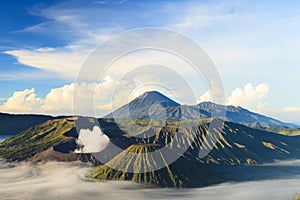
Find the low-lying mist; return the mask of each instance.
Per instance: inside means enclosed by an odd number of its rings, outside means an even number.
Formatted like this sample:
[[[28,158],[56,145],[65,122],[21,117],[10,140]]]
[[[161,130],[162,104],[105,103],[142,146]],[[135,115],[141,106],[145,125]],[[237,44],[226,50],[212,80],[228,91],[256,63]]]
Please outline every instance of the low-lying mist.
[[[78,163],[53,163],[49,163],[32,165],[28,164],[20,164],[13,166],[6,163],[0,163],[0,190],[1,200],[23,199],[30,200],[44,200],[61,199],[66,200],[70,199],[75,200],[90,199],[88,200],[99,199],[141,199],[191,199],[216,200],[214,199],[231,200],[236,199],[251,200],[255,199],[260,200],[279,200],[290,199],[295,192],[300,192],[300,176],[295,176],[284,179],[245,182],[239,183],[226,183],[210,187],[195,189],[159,189],[151,187],[147,187],[129,182],[92,182],[86,177],[93,168],[89,166]]]

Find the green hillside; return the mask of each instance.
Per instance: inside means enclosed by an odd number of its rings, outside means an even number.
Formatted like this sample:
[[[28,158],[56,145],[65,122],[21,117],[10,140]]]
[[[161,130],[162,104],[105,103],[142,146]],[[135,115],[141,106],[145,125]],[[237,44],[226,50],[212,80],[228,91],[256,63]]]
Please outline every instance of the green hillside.
[[[233,171],[228,169],[222,173],[222,166],[245,166],[261,164],[272,162],[276,160],[293,159],[300,157],[300,149],[298,145],[300,141],[300,137],[286,136],[251,128],[241,125],[228,122],[225,122],[224,126],[210,127],[213,122],[219,124],[223,121],[215,119],[204,119],[206,120],[186,121],[182,122],[179,128],[179,122],[170,122],[161,129],[154,124],[150,127],[145,128],[142,134],[143,140],[137,140],[138,144],[132,145],[109,161],[106,165],[102,165],[94,170],[92,177],[100,181],[109,180],[129,180],[140,183],[153,184],[162,187],[198,187],[226,180],[244,180],[240,172],[236,177]],[[183,148],[190,147],[187,152],[176,161],[170,165],[158,170],[150,170],[157,168],[157,163],[167,160],[162,154],[154,159],[149,152],[156,151],[160,151],[161,146],[167,146],[172,148],[170,140],[178,141],[177,148]],[[202,150],[212,148],[214,149],[206,156],[200,159],[198,156],[199,150]],[[209,142],[210,138],[218,136],[219,138],[216,144],[211,147]],[[144,124],[139,120],[138,124]],[[251,168],[254,170],[260,170],[257,168]],[[130,138],[129,134],[124,135]],[[146,170],[151,172],[144,173]],[[123,123],[124,128],[126,123]]]
[[[300,158],[300,149],[299,145],[300,141],[300,136],[287,136],[274,133],[251,128],[242,125],[236,124],[230,122],[226,122],[221,133],[220,138],[214,148],[209,154],[209,155],[201,160],[205,163],[213,163],[227,165],[237,165],[244,164],[249,165],[266,163],[271,162],[278,160],[293,159]]]
[[[9,161],[21,161],[30,158],[36,154],[44,151],[54,146],[70,140],[70,137],[64,135],[71,130],[74,126],[74,119],[70,118],[66,118],[64,119],[60,119],[50,120],[44,123],[28,129],[13,137],[0,143],[0,157],[7,159]]]
[[[221,177],[207,170],[204,165],[201,164],[197,158],[190,154],[186,154],[170,165],[167,165],[166,160],[167,160],[161,152],[158,157],[154,157],[150,152],[157,151],[159,152],[159,145],[140,144],[138,145],[132,145],[115,157],[105,165],[100,166],[93,171],[92,177],[100,181],[111,180],[130,180],[139,183],[150,184],[162,187],[196,187],[214,184],[225,180],[221,178]],[[155,171],[159,166],[156,165],[161,162],[166,164],[164,168]],[[126,171],[132,172],[130,174]],[[117,169],[123,169],[121,170],[115,170]]]
[[[172,148],[172,141],[175,141],[177,148],[189,148],[189,152],[198,157],[199,151],[204,151],[208,149],[213,149],[207,156],[201,159],[201,162],[207,164],[211,163],[223,165],[239,165],[243,164],[247,165],[267,163],[277,160],[300,158],[299,136],[287,136],[252,128],[242,125],[229,122],[224,122],[218,119],[189,120],[181,121],[169,121],[162,127],[160,122],[153,122],[149,123],[147,119],[135,121],[135,123],[142,124],[147,124],[139,130],[132,130],[132,121],[130,124],[125,118],[123,124],[119,119],[118,123],[122,130],[126,132],[122,136],[121,132],[117,137],[126,136],[130,140],[136,144],[156,144],[162,146],[168,146]],[[215,144],[210,144],[211,138],[218,138]],[[110,137],[110,131],[103,131]],[[132,143],[129,144],[125,147],[129,147]],[[124,146],[126,140],[122,142]]]

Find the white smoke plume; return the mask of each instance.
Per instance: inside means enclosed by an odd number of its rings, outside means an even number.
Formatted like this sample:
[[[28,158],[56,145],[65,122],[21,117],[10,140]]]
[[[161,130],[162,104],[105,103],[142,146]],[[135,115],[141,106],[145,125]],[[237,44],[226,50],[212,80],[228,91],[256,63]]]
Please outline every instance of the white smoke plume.
[[[92,130],[92,131],[88,129],[82,129],[80,130],[78,138],[76,142],[80,147],[79,149],[75,150],[75,153],[96,153],[100,152],[105,149],[105,147],[109,144],[110,140],[108,136],[104,134],[98,126],[94,126]]]

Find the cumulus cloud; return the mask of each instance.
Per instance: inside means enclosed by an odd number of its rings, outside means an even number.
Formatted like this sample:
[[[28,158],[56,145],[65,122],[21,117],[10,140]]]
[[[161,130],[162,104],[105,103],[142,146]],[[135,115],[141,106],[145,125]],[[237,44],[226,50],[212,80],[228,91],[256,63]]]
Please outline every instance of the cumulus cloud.
[[[269,85],[267,83],[263,83],[253,86],[250,82],[243,87],[234,89],[226,99],[226,104],[228,105],[241,106],[248,109],[276,118],[278,118],[281,120],[289,122],[296,122],[300,121],[299,116],[300,110],[300,106],[289,106],[281,108],[271,108],[264,100],[268,93],[270,89]],[[207,90],[203,95],[198,98],[197,104],[205,101],[213,101],[211,91]]]
[[[54,113],[58,111],[59,110],[63,111],[63,110],[67,111],[65,110],[71,111],[72,109],[72,101],[74,89],[74,84],[70,84],[59,88],[55,88],[50,91],[45,98],[45,100],[43,106],[42,105],[41,109],[47,112]]]
[[[28,113],[42,113],[56,115],[70,115],[74,114],[90,116],[102,116],[115,109],[125,104],[150,89],[147,86],[136,89],[137,85],[133,82],[125,80],[118,81],[107,75],[102,81],[87,83],[85,82],[68,84],[61,87],[51,89],[51,91],[43,98],[38,97],[34,89],[27,89],[23,91],[16,91],[0,108],[1,111],[9,112]],[[235,89],[227,99],[227,104],[241,106],[258,110],[263,109],[266,103],[260,102],[268,92],[269,88],[268,84],[263,83],[253,87],[250,83],[241,88]],[[212,101],[212,95],[210,91],[206,91],[198,100],[198,103],[205,101]],[[175,99],[177,98],[167,91],[163,91],[166,95]],[[287,108],[285,110],[292,110],[297,108]],[[115,88],[117,84],[117,89]]]
[[[104,80],[99,83],[95,82],[89,83],[84,82],[80,83],[73,83],[65,85],[61,87],[52,89],[46,96],[44,102],[43,106],[41,107],[41,111],[45,113],[58,114],[64,113],[65,114],[74,114],[73,111],[77,114],[82,115],[94,115],[94,106],[99,109],[109,109],[108,107],[104,107],[100,108],[100,105],[108,104],[109,98],[108,91],[112,88],[113,84],[108,80]]]
[[[268,84],[264,83],[258,84],[257,86],[253,86],[251,83],[247,83],[243,88],[237,88],[232,91],[230,96],[227,99],[227,104],[230,105],[240,106],[249,107],[255,107],[258,105],[260,105],[261,107],[262,103],[260,102],[268,93],[270,88]]]
[[[135,88],[133,85],[124,80],[118,84],[119,88],[118,91],[113,92],[115,85],[119,82],[107,75],[102,81],[89,83],[85,82],[67,84],[61,87],[51,89],[51,91],[43,98],[38,97],[34,88],[16,92],[10,97],[7,100],[0,108],[0,111],[14,113],[36,113],[58,115],[74,115],[72,114],[88,116],[102,116],[116,108],[128,103],[129,97],[125,95]]]
[[[226,99],[226,104],[228,105],[241,106],[249,108],[254,108],[258,110],[263,109],[266,105],[266,103],[260,101],[268,94],[269,90],[269,85],[265,83],[258,84],[257,86],[253,86],[251,83],[247,83],[243,88],[237,88],[232,91],[230,95]],[[213,101],[212,94],[213,93],[209,90],[199,97],[197,103],[199,103],[207,101]]]
[[[202,95],[198,98],[197,103],[206,102],[211,102],[212,100],[212,95],[210,90],[207,91]]]
[[[102,81],[88,83],[84,82],[67,84],[61,87],[54,88],[43,98],[39,97],[36,93],[34,88],[14,92],[11,97],[3,99],[4,104],[0,107],[0,111],[12,113],[32,113],[58,115],[74,115],[93,116],[100,117],[105,115],[125,104],[145,92],[151,90],[152,85],[139,88],[135,83],[125,80],[118,81],[107,75]],[[268,94],[269,88],[269,84],[263,83],[254,86],[250,83],[241,88],[234,89],[229,97],[227,97],[226,102],[229,105],[241,106],[257,112],[276,117],[285,121],[299,121],[299,117],[300,107],[294,106],[286,107],[278,109],[270,109],[265,101],[264,103],[264,97]],[[212,101],[219,103],[212,99],[212,95],[210,91],[206,91],[203,95],[198,98],[197,103],[205,101]],[[178,101],[178,97],[173,95],[170,91],[161,91],[158,87],[157,90]]]
[[[18,91],[14,92],[12,96],[8,98],[6,102],[1,106],[0,105],[0,110],[2,111],[16,113],[14,112],[33,113],[38,112],[40,108],[44,101],[42,98],[37,97],[37,95],[34,88],[30,89],[27,89],[23,91]]]
[[[104,134],[98,126],[94,126],[92,131],[88,129],[82,129],[80,130],[78,138],[76,142],[82,148],[75,150],[75,153],[96,153],[100,152],[105,149],[105,147],[109,144],[109,140],[110,141],[108,136]]]

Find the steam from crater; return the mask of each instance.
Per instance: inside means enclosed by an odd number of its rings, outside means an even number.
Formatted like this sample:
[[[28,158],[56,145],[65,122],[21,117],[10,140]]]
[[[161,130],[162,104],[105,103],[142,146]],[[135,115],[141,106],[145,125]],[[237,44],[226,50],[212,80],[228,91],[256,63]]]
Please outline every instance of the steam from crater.
[[[76,142],[78,145],[79,147],[76,151],[75,149],[75,153],[96,153],[100,152],[105,149],[105,147],[109,144],[110,140],[108,136],[104,134],[98,126],[94,126],[92,130],[86,129],[82,129],[80,130],[78,138]]]

